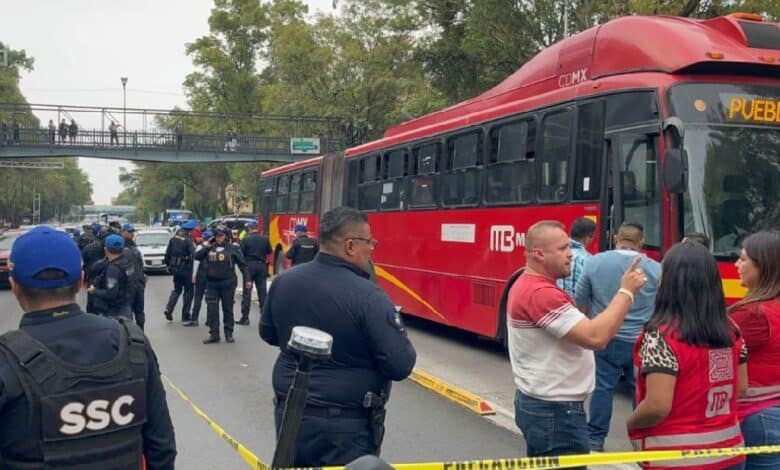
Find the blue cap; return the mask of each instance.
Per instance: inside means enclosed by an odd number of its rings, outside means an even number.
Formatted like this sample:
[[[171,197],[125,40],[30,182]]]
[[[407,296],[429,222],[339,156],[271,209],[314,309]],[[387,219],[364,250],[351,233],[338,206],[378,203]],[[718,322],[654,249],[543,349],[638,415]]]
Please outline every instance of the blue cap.
[[[105,246],[109,251],[116,252],[121,251],[125,246],[125,242],[121,235],[113,234],[106,237],[105,242]]]
[[[246,223],[246,227],[249,228],[255,228],[257,227],[257,223],[254,221],[250,221]]]
[[[295,227],[294,231],[297,232],[307,232],[307,228],[306,225],[302,224],[297,224]]]
[[[133,225],[129,223],[126,223],[122,225],[122,231],[130,232],[134,232],[135,230]]]
[[[81,256],[78,247],[67,233],[59,231],[52,227],[43,225],[35,228],[15,240],[11,252],[9,261],[10,275],[16,283],[25,287],[41,289],[54,289],[73,285],[81,278],[82,268]],[[60,271],[62,275],[53,279],[50,275],[45,278],[35,278],[45,270]]]
[[[213,231],[207,230],[202,235],[204,239],[211,239],[214,235]]]
[[[181,225],[181,228],[185,230],[192,230],[196,228],[197,228],[198,224],[196,220],[190,220]]]
[[[91,229],[93,233],[94,234],[98,234],[101,230],[101,225],[98,223],[94,223],[91,225]]]

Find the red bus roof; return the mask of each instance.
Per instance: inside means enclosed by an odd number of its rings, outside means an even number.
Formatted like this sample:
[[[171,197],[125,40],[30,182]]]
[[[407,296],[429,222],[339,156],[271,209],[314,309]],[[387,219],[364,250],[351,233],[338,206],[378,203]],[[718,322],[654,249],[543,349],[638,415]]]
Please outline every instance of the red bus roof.
[[[322,156],[312,158],[292,163],[273,168],[265,171],[261,173],[261,177],[271,176],[314,166],[318,165],[322,161],[324,157]]]
[[[476,97],[444,109],[400,124],[387,130],[383,138],[346,150],[346,156],[353,156],[481,122],[501,115],[500,108],[508,115],[510,111],[519,112],[517,101],[534,98],[537,106],[553,103],[545,94],[558,91],[557,102],[595,91],[593,81],[620,74],[681,72],[700,64],[715,63],[725,66],[732,64],[753,64],[780,69],[780,42],[780,24],[758,21],[760,16],[737,14],[707,20],[661,16],[631,16],[616,19],[565,39],[545,49],[497,86]],[[755,46],[769,47],[767,41],[775,50]]]

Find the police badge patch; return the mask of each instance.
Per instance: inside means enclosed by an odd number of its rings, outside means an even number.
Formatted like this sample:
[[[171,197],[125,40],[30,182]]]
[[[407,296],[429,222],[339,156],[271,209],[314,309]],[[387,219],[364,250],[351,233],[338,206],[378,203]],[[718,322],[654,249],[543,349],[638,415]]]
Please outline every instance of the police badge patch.
[[[222,253],[221,252],[218,256],[218,260],[221,262],[225,260],[225,255]]]

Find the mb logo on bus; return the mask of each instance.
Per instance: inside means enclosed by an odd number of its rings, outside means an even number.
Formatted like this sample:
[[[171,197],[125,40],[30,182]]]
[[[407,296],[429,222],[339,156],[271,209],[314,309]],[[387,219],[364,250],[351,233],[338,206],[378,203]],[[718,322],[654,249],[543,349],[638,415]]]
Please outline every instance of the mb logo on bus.
[[[513,252],[516,248],[525,246],[525,233],[520,232],[516,232],[514,226],[508,225],[495,225],[490,227],[490,250],[498,252]]]

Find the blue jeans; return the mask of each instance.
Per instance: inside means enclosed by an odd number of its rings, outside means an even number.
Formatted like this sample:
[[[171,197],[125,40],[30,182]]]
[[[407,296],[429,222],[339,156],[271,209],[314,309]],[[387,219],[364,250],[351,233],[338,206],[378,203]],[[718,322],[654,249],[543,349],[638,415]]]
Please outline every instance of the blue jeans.
[[[780,445],[780,406],[775,406],[760,411],[745,418],[741,425],[745,446]],[[780,469],[780,454],[769,454],[747,455],[745,470],[762,469]]]
[[[591,448],[603,448],[604,442],[609,431],[613,406],[613,394],[621,376],[625,377],[634,398],[635,381],[633,369],[633,343],[617,339],[609,342],[604,350],[595,352],[596,382],[589,408],[589,416],[588,429]]]
[[[589,453],[587,425],[583,402],[557,402],[540,400],[524,394],[518,390],[515,399],[515,421],[522,433],[527,445],[527,455],[531,457],[582,454]]]

